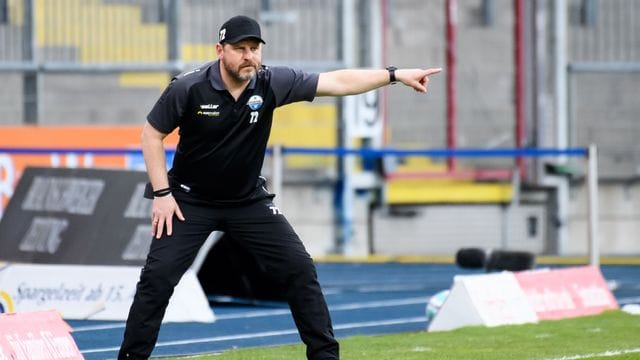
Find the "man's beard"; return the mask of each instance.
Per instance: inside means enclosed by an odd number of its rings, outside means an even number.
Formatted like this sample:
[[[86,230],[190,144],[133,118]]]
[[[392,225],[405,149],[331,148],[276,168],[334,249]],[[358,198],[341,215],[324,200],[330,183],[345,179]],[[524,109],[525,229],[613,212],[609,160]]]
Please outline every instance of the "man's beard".
[[[256,74],[257,70],[257,64],[244,65],[235,70],[232,66],[223,61],[223,65],[226,71],[235,81],[240,82],[244,82],[250,80]],[[248,72],[241,73],[241,70],[248,67],[254,71]]]

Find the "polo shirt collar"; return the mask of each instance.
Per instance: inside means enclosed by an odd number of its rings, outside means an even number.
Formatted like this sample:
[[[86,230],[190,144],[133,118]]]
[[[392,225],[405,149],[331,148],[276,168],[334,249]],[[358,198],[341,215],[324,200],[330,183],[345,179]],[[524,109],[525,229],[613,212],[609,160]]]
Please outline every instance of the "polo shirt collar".
[[[226,90],[223,82],[221,77],[220,68],[220,62],[221,61],[217,60],[212,64],[209,78],[212,85],[215,90],[221,91]],[[256,80],[257,76],[254,76],[251,80],[248,86],[249,89],[254,89],[256,85]]]

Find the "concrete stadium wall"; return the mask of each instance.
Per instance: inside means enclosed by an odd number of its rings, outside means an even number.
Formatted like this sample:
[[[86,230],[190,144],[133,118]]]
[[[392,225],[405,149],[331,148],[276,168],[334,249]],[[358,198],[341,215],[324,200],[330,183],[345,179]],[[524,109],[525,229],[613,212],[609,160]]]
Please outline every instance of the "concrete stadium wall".
[[[553,245],[549,243],[546,217],[551,215],[542,203],[524,204],[513,207],[511,214],[506,206],[494,205],[431,205],[376,209],[372,214],[372,243],[376,254],[406,256],[454,255],[460,247],[477,247],[489,249],[502,249],[505,239],[507,249],[554,255]],[[327,184],[321,185],[285,184],[281,199],[276,198],[276,203],[283,211],[313,256],[323,256],[332,253],[335,249],[333,240],[335,230],[332,196],[333,187]],[[640,183],[630,183],[625,185],[601,183],[599,187],[599,234],[601,256],[640,256]],[[583,185],[575,184],[570,191],[569,237],[563,255],[584,256],[588,254],[587,194]],[[368,206],[365,198],[359,198],[354,207],[354,239],[346,254],[354,256],[363,256],[370,253],[368,228]],[[506,239],[503,226],[507,226]]]
[[[640,255],[640,185],[636,181],[625,184],[613,183],[599,183],[599,229],[598,236],[601,250],[603,255],[615,255],[619,256]],[[587,254],[587,236],[588,206],[586,192],[583,186],[574,186],[571,191],[569,227],[569,243],[566,250],[570,254]]]
[[[336,230],[333,197],[333,183],[317,183],[315,184],[285,184],[281,195],[276,197],[274,201],[290,222],[312,256],[316,257],[336,253],[335,234]],[[354,212],[353,227],[353,239],[345,249],[345,253],[351,256],[365,256],[369,254],[368,239],[368,202],[366,198],[357,197],[353,205]]]
[[[524,205],[511,209],[498,205],[487,204],[483,205],[416,206],[397,209],[393,212],[382,209],[373,214],[375,251],[383,254],[404,255],[453,255],[460,247],[477,247],[489,249],[504,249],[528,251],[536,253],[544,253],[545,241],[544,208],[538,206]],[[537,224],[530,231],[528,226],[530,217]],[[408,215],[408,210],[414,214]]]
[[[22,97],[20,92],[22,88],[22,77],[20,74],[8,73],[0,73],[0,82],[4,85],[0,87],[0,125],[20,125],[22,122],[23,113],[22,102]]]

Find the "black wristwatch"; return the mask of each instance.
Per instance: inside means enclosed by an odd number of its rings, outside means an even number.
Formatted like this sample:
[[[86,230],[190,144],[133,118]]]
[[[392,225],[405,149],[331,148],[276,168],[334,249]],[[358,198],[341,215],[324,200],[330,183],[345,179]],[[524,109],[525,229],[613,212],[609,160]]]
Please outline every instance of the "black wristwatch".
[[[389,66],[385,69],[387,69],[389,73],[389,78],[390,84],[394,84],[397,82],[395,74],[395,70],[397,70],[397,68],[393,66]]]

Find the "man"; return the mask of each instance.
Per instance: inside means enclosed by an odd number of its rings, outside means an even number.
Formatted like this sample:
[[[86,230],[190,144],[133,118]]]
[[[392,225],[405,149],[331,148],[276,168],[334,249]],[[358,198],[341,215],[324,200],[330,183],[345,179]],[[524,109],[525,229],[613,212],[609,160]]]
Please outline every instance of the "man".
[[[440,69],[411,69],[341,70],[317,74],[307,73],[286,67],[266,67],[261,64],[262,37],[259,24],[249,17],[235,16],[222,25],[216,47],[218,60],[178,76],[170,83],[149,114],[142,133],[142,147],[152,190],[152,229],[154,236],[130,311],[119,359],[147,359],[153,350],[163,316],[174,287],[193,261],[200,247],[211,232],[217,230],[223,231],[252,255],[254,261],[271,277],[274,284],[283,288],[302,341],[306,344],[308,359],[339,359],[339,346],[334,336],[329,313],[318,281],[314,264],[301,241],[283,215],[272,203],[273,196],[264,188],[265,180],[260,175],[275,108],[292,102],[313,100],[315,96],[340,96],[362,93],[398,81],[420,92],[426,92],[429,75],[437,73]],[[163,139],[178,126],[180,137],[171,171],[166,172]]]

